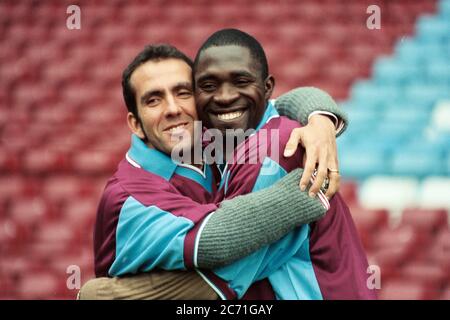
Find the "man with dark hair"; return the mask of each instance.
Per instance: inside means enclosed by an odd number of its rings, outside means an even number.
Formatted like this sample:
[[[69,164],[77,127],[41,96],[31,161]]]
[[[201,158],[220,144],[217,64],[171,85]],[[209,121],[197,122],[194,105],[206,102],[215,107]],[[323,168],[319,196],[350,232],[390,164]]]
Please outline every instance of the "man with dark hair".
[[[250,224],[246,231],[251,235],[257,230],[254,226],[262,226],[260,214],[270,208],[274,215],[268,213],[274,232],[266,238],[264,243],[253,243],[252,236],[247,237],[249,243],[244,241],[243,248],[225,258],[235,260],[247,254],[247,246],[257,248],[266,243],[271,243],[296,226],[313,220],[323,214],[323,208],[317,200],[310,198],[295,187],[299,173],[295,172],[272,188],[218,205],[209,204],[214,185],[211,181],[211,172],[205,164],[200,176],[193,177],[193,173],[200,171],[186,164],[173,164],[167,156],[173,147],[172,136],[187,132],[192,133],[196,110],[192,106],[193,102],[191,77],[189,65],[183,58],[170,56],[171,49],[161,46],[147,49],[137,57],[124,73],[124,96],[129,110],[128,123],[134,135],[131,148],[115,176],[109,181],[100,205],[96,231],[96,275],[120,275],[148,271],[158,268],[173,270],[203,266],[203,259],[221,260],[221,258],[200,254],[201,246],[215,240],[207,237],[198,237],[199,227],[202,221],[202,228],[211,225],[204,218],[214,210],[216,217],[222,217],[229,223],[237,213],[241,220]],[[225,284],[213,274],[201,273],[207,281],[220,287]],[[213,223],[213,228],[226,237],[228,231]],[[181,143],[192,144],[193,135],[189,134]],[[286,198],[290,194],[291,199],[280,206],[280,199]],[[134,93],[134,102],[128,99],[130,88]],[[231,292],[222,292],[223,297],[232,296]],[[274,200],[278,206],[273,209]],[[244,203],[251,204],[247,209]],[[133,103],[136,108],[133,113]],[[185,169],[191,169],[188,174]]]
[[[133,61],[127,66],[122,75],[122,83],[123,95],[128,111],[135,115],[138,118],[136,98],[136,93],[133,87],[130,82],[131,75],[139,66],[146,62],[150,60],[155,61],[159,61],[165,59],[176,59],[184,61],[188,66],[192,68],[193,64],[192,60],[183,53],[174,47],[167,45],[162,45],[158,46],[147,46],[139,55],[135,57]]]
[[[195,60],[194,76],[197,111],[206,126],[223,129],[234,128],[256,129],[255,133],[238,146],[234,151],[232,160],[225,167],[222,174],[221,188],[217,191],[216,202],[238,199],[244,195],[265,190],[277,184],[298,168],[303,156],[303,150],[298,150],[292,158],[279,157],[288,141],[290,132],[299,125],[295,122],[280,116],[269,100],[274,86],[274,78],[269,73],[264,77],[260,67],[265,65],[265,57],[253,37],[238,30],[226,29],[213,34],[200,49]],[[275,244],[284,249],[284,254],[291,257],[277,269],[267,276],[273,290],[274,298],[283,299],[376,299],[374,291],[366,286],[368,262],[349,210],[338,192],[330,202],[331,206],[325,217],[312,223],[298,226]],[[238,224],[233,224],[212,213],[203,229],[200,237],[214,237],[216,241],[202,244],[200,253],[215,258],[210,252],[215,252],[220,257],[222,248],[216,244],[226,241],[232,242],[231,237],[223,238],[215,230],[216,225],[234,230],[234,234],[241,235],[242,227]],[[245,258],[246,262],[240,264],[247,266],[255,263],[276,246],[270,245],[260,249]],[[234,264],[215,271],[222,279],[233,282]],[[256,159],[263,148],[265,155],[256,163],[252,163],[251,159]],[[279,135],[279,139],[270,138],[268,132],[276,131]],[[264,236],[254,234],[262,240],[257,243],[264,242]],[[231,118],[220,115],[231,114],[236,115]],[[216,260],[210,260],[212,266]],[[266,232],[272,232],[269,227]],[[250,253],[255,248],[249,248]],[[260,220],[265,218],[262,214]],[[276,148],[271,147],[276,143]]]

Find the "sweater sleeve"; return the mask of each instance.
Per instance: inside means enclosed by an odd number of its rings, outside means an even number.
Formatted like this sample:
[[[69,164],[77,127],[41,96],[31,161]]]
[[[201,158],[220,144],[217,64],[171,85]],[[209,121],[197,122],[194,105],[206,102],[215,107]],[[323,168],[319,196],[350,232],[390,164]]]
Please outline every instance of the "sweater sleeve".
[[[282,95],[276,99],[275,107],[280,114],[298,122],[303,125],[307,125],[309,117],[312,113],[320,112],[326,114],[331,114],[337,117],[338,121],[336,125],[337,135],[338,136],[344,132],[348,125],[348,118],[346,113],[340,108],[338,106],[331,96],[324,91],[313,87],[300,87],[292,90]]]

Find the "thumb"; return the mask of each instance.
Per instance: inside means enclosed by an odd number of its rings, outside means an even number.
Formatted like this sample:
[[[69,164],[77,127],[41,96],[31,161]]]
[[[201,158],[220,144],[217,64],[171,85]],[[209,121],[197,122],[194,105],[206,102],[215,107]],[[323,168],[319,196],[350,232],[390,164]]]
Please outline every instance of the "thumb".
[[[294,129],[294,130],[291,134],[289,139],[284,150],[284,157],[289,157],[293,155],[296,151],[298,147],[298,144],[301,143],[301,131],[299,130]]]

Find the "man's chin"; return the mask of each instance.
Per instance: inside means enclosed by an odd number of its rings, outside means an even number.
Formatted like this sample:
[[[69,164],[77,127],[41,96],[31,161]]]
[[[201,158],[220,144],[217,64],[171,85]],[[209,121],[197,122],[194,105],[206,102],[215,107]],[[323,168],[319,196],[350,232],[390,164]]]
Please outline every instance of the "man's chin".
[[[187,157],[191,157],[193,146],[191,139],[185,139],[177,143],[173,143],[169,146],[166,148],[169,150],[169,154],[173,160],[180,162],[186,163],[189,162],[190,158],[185,158]],[[179,160],[181,156],[182,160]]]

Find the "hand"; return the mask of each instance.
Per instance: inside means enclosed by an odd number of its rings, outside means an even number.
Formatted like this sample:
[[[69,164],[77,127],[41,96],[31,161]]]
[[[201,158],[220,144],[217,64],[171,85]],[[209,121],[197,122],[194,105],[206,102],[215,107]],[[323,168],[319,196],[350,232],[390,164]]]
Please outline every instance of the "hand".
[[[334,169],[339,170],[338,165],[336,139],[336,130],[333,122],[326,115],[313,115],[309,121],[308,125],[301,128],[297,128],[292,131],[288,142],[284,151],[284,157],[291,157],[295,152],[300,142],[305,149],[306,153],[306,160],[304,168],[304,172],[300,181],[300,187],[303,192],[305,190],[317,165],[317,175],[315,180],[309,191],[310,197],[315,197],[319,191],[326,178],[329,174],[329,186],[326,192],[328,200],[338,191],[340,182],[340,177],[338,172],[330,172],[328,175],[328,169]]]

